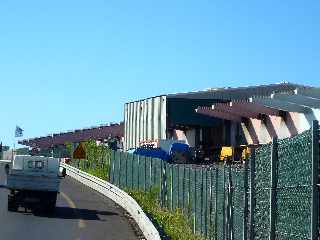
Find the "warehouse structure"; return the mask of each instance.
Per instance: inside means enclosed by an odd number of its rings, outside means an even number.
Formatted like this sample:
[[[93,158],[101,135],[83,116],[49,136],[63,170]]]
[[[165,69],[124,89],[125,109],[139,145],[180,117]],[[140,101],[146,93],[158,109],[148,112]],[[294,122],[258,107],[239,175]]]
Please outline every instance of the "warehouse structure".
[[[171,139],[184,140],[192,147],[196,149],[200,147],[207,148],[215,148],[223,146],[235,146],[245,144],[261,144],[269,142],[274,135],[283,138],[295,135],[309,128],[312,120],[319,119],[320,98],[318,89],[284,82],[285,83],[247,87],[211,89],[204,91],[164,95],[126,103],[124,109],[124,146],[125,150],[136,148],[147,142],[156,142],[162,139]]]

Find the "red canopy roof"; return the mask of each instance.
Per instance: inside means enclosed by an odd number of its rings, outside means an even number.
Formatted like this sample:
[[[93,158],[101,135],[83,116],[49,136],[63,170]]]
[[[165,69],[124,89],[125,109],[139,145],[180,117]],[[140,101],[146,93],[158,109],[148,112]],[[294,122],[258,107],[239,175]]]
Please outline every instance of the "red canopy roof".
[[[123,137],[124,132],[124,128],[123,123],[120,124],[114,124],[95,127],[87,129],[82,129],[64,133],[60,133],[51,135],[45,137],[41,137],[19,141],[19,145],[20,144],[32,147],[37,147],[41,148],[50,147],[54,145],[61,145],[66,143],[64,142],[80,142],[88,139],[101,140],[106,139],[110,137]]]
[[[246,118],[255,118],[260,119],[263,115],[267,115],[282,116],[282,114],[280,110],[268,107],[258,104],[246,101],[233,101],[235,102],[223,103],[218,103],[213,105],[212,108],[206,107],[199,107],[196,109],[197,113],[228,120],[238,122],[242,122]]]

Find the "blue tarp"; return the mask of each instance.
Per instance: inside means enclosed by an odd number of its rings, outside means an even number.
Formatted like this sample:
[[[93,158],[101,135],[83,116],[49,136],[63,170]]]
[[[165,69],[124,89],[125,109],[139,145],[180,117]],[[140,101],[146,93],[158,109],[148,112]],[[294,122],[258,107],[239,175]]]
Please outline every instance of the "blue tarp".
[[[148,157],[157,158],[167,161],[169,161],[171,159],[170,155],[160,148],[138,148],[134,151],[134,155],[135,154]]]
[[[177,151],[181,152],[188,153],[190,152],[189,145],[182,143],[173,143],[171,147],[170,146],[169,154],[172,156],[173,153]]]

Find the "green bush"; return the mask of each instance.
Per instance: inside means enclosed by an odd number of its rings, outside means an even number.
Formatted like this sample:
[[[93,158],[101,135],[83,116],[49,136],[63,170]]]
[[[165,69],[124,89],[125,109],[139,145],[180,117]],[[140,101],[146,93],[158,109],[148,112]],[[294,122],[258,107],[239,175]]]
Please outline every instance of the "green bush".
[[[143,209],[146,213],[150,215],[155,223],[162,228],[166,235],[172,240],[203,240],[204,238],[194,234],[191,227],[192,223],[183,213],[181,209],[177,209],[172,211],[166,208],[161,208],[158,198],[159,192],[156,188],[150,192],[146,192],[139,190],[126,190],[137,202]]]
[[[108,167],[103,167],[99,166],[101,167],[90,168],[84,169],[86,172],[95,176],[104,180],[107,180],[108,178]]]

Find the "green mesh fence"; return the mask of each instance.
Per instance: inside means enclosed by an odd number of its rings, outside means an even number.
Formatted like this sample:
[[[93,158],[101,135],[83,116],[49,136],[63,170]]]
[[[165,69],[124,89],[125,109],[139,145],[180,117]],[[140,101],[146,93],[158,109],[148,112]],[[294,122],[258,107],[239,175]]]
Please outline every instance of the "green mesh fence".
[[[138,158],[139,162],[138,160],[137,171],[137,185],[138,189],[143,189],[144,183],[144,177],[145,169],[144,160],[145,162],[145,157],[141,156]]]
[[[125,172],[125,163],[126,155],[128,154],[124,154],[120,156],[120,158],[118,168],[118,174],[119,178],[117,182],[116,180],[118,186],[121,188],[125,187],[123,183],[125,182],[125,177],[126,179]]]
[[[217,208],[216,209],[215,217],[216,225],[215,223],[216,230],[215,234],[219,240],[223,240],[224,238],[224,205],[225,207],[224,198],[225,194],[224,179],[224,170],[222,166],[218,167],[217,167],[216,171],[217,171],[216,188],[215,195]]]
[[[271,157],[272,145],[268,144],[260,147],[256,150],[255,161],[256,170],[253,185],[255,189],[254,193],[255,205],[250,206],[249,192],[251,191],[250,174],[246,180],[244,165],[240,163],[229,166],[220,163],[211,166],[177,165],[169,164],[159,159],[118,152],[113,152],[110,160],[90,162],[73,160],[70,165],[89,172],[93,168],[102,167],[109,172],[109,181],[123,189],[138,189],[149,191],[155,188],[159,190],[162,206],[172,209],[180,208],[191,220],[194,232],[202,235],[211,240],[238,239],[244,239],[248,234],[243,231],[253,227],[254,239],[270,239],[270,217]],[[275,235],[276,239],[311,239],[310,235],[312,191],[311,183],[312,169],[312,143],[311,130],[292,138],[279,141],[278,152],[276,201],[275,216],[276,220]],[[245,181],[248,185],[247,200],[246,204],[248,208],[245,213]],[[248,218],[250,207],[253,207],[253,219]],[[254,225],[250,225],[250,220],[254,221]]]
[[[114,152],[113,156],[114,158],[113,157],[112,162],[111,166],[112,165],[111,169],[112,175],[111,173],[112,177],[112,183],[115,185],[117,185],[119,178],[119,173],[118,168],[121,154],[117,152]]]
[[[167,205],[169,209],[173,209],[173,197],[172,199],[173,191],[173,187],[172,189],[173,181],[173,169],[172,165],[167,164],[166,171],[166,188],[167,186],[166,193],[166,201],[167,199],[166,205]]]
[[[270,201],[270,181],[271,165],[270,161],[271,155],[271,145],[267,144],[258,149],[256,155],[256,177],[255,182],[256,196],[255,194],[256,199],[256,203],[254,215],[255,223],[254,227],[254,231],[255,239],[265,240],[269,239],[270,227],[269,221],[270,217],[269,215]]]
[[[171,166],[173,167],[173,174],[172,189],[173,193],[172,198],[173,209],[179,208],[178,207],[178,201],[177,203],[178,197],[178,171],[177,171],[178,169],[176,165]]]
[[[312,142],[311,131],[306,132],[293,138],[279,141],[278,154],[279,161],[278,170],[277,208],[276,237],[278,239],[310,239],[310,228],[311,216],[310,212],[311,206],[311,196],[312,156],[312,150],[311,146]]]
[[[134,156],[133,165],[133,189],[139,189],[140,187],[140,168],[139,170],[140,166],[142,157],[138,156]]]
[[[185,196],[186,190],[185,185],[186,171],[186,167],[178,165],[178,177],[179,175],[178,182],[178,186],[179,192],[178,190],[178,195],[177,199],[179,208],[184,209],[185,209]]]
[[[152,180],[152,158],[148,157],[147,160],[147,166],[146,171],[147,169],[146,176],[146,191],[151,191],[153,183]]]
[[[195,200],[196,204],[195,208],[196,212],[196,232],[199,234],[201,234],[202,213],[201,211],[202,209],[202,202],[201,200],[203,196],[202,193],[201,184],[202,182],[201,169],[196,168],[198,169],[195,169],[196,176],[195,179]]]
[[[209,169],[206,169],[205,174],[205,179],[204,190],[205,194],[204,205],[204,233],[206,237],[209,237],[209,228],[210,220],[209,222],[210,216],[210,190],[211,192],[210,185],[210,173]]]
[[[134,185],[133,186],[134,182],[134,178],[133,174],[134,168],[134,164],[135,160],[134,155],[129,155],[128,159],[127,168],[128,166],[127,171],[127,185],[126,187],[130,189],[133,189]]]
[[[195,186],[196,180],[195,182],[196,177],[196,173],[195,169],[190,168],[189,171],[190,171],[189,173],[190,177],[189,175],[190,182],[188,183],[190,188],[189,195],[189,199],[188,199],[190,207],[190,215],[192,216],[193,224],[193,229],[195,232],[196,228],[196,221],[197,223],[196,216],[197,194]]]
[[[161,163],[162,161],[158,159],[152,159],[152,171],[153,177],[152,175],[153,183],[152,187],[155,188],[159,189],[160,191],[161,185]]]
[[[215,193],[215,178],[214,169],[210,168],[208,171],[208,183],[207,187],[208,191],[207,208],[207,235],[208,239],[214,239],[215,235],[214,236],[215,230],[215,223],[214,225],[215,219],[214,220],[215,214],[215,204],[214,197],[213,197]]]
[[[231,173],[233,185],[234,188],[232,201],[233,211],[233,229],[234,239],[243,239],[243,235],[244,235],[243,231],[244,217],[244,177],[243,170],[242,166],[234,166]]]

